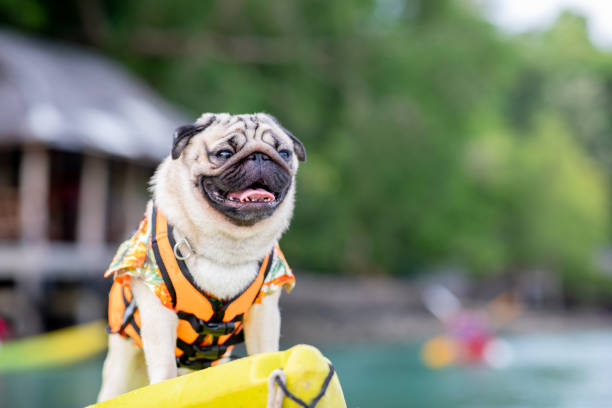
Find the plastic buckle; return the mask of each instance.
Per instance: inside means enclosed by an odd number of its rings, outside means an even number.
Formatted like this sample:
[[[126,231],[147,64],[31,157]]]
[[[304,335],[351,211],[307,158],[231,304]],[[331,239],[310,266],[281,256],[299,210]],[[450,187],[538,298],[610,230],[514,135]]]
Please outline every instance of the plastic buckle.
[[[185,354],[180,357],[176,357],[177,366],[191,369],[196,370],[200,370],[211,366],[212,361],[206,360],[201,360],[203,359],[198,360],[193,358],[188,358]]]
[[[227,350],[227,346],[223,345],[210,345],[212,346],[198,347],[195,348],[196,352],[195,354],[195,358],[203,358],[209,360],[217,360],[223,356]]]
[[[207,322],[202,322],[200,334],[210,334],[214,336],[220,336],[229,334],[233,332],[235,328],[235,322],[223,322],[217,323],[211,322],[205,323]]]
[[[229,334],[233,332],[236,326],[236,322],[206,322],[192,315],[188,320],[195,331],[199,334],[207,334],[212,335],[216,337]]]

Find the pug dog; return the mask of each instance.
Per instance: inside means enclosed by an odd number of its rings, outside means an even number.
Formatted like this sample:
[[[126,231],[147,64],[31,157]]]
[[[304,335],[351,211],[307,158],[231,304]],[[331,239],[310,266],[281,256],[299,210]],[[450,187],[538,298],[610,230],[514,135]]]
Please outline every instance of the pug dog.
[[[175,133],[171,153],[158,167],[151,181],[152,199],[147,208],[146,214],[150,224],[153,211],[158,211],[164,214],[177,242],[185,243],[177,250],[174,246],[174,255],[187,266],[194,287],[224,303],[239,296],[259,277],[262,259],[271,252],[290,223],[294,207],[295,181],[298,163],[307,159],[304,145],[272,116],[264,113],[238,115],[205,113],[193,124],[181,127]],[[108,400],[142,384],[134,383],[138,370],[145,370],[150,384],[176,377],[182,370],[177,365],[177,331],[180,325],[180,313],[164,305],[157,294],[141,279],[135,276],[126,276],[133,299],[125,308],[139,313],[139,334],[142,347],[134,347],[134,341],[118,332],[109,335],[109,347],[103,370],[103,379],[98,401]],[[241,324],[248,354],[279,351],[280,317],[278,306],[279,290],[262,297],[261,303],[251,304],[241,320],[222,324]]]

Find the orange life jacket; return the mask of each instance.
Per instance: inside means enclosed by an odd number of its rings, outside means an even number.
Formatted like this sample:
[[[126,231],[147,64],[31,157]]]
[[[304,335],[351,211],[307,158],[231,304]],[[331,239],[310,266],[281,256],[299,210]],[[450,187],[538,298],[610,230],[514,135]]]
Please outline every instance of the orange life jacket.
[[[176,243],[170,226],[166,218],[157,208],[153,207],[151,219],[152,249],[164,282],[172,299],[172,309],[178,314],[177,341],[175,352],[178,366],[199,369],[214,365],[223,357],[229,356],[234,345],[243,341],[242,324],[244,315],[254,303],[261,289],[272,262],[273,251],[266,255],[260,266],[258,274],[251,284],[240,294],[225,303],[209,295],[197,287],[184,261],[176,257],[174,250]],[[117,333],[131,338],[142,348],[142,341],[140,334],[141,321],[138,309],[129,286],[129,281],[115,281],[110,289],[108,315],[109,333]]]

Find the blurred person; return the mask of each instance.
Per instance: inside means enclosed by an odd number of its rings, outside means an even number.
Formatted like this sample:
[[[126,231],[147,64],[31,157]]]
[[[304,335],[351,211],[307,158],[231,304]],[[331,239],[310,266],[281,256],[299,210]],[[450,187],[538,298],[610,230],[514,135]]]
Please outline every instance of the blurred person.
[[[503,368],[510,364],[512,357],[512,349],[508,342],[495,335],[492,320],[499,324],[503,319],[505,324],[510,316],[514,317],[519,312],[499,314],[503,297],[498,297],[486,307],[478,310],[469,310],[463,309],[459,300],[452,292],[442,285],[432,285],[423,292],[423,300],[428,310],[444,324],[445,334],[436,337],[426,342],[422,348],[421,355],[424,364],[431,368],[439,368],[456,364],[485,364],[497,368]]]

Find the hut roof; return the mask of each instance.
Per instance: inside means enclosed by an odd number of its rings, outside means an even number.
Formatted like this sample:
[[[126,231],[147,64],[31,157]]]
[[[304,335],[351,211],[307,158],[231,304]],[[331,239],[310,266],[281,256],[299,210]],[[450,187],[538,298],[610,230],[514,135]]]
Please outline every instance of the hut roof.
[[[0,30],[0,144],[42,143],[63,150],[90,151],[137,160],[158,160],[169,153],[173,129],[187,121],[184,116],[165,102],[144,84],[129,74],[117,64],[89,50],[27,37],[5,30]]]

